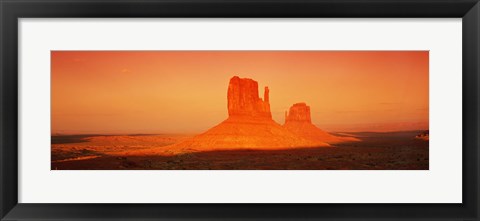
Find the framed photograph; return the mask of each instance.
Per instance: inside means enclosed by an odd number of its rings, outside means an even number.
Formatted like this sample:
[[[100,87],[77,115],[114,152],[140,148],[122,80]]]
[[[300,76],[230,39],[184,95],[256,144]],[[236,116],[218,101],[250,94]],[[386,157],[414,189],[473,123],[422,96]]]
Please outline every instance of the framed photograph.
[[[136,220],[209,219],[232,220],[312,219],[325,220],[479,220],[479,139],[479,39],[480,6],[477,0],[349,1],[316,0],[308,1],[275,0],[271,1],[186,1],[182,0],[114,1],[67,0],[3,1],[1,5],[1,172],[0,220]]]

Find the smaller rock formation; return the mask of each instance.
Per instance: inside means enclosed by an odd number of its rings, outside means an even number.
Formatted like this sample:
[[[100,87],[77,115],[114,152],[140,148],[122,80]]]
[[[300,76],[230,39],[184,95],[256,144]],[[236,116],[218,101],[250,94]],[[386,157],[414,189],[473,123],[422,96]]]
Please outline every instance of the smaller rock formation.
[[[305,104],[307,103],[297,103],[290,107],[288,114],[286,113],[285,123],[290,122],[300,122],[311,123],[311,118],[310,107]]]
[[[290,107],[289,111],[285,113],[285,123],[283,126],[288,130],[297,135],[310,140],[314,141],[318,141],[325,142],[331,144],[343,142],[354,141],[359,141],[359,139],[352,137],[347,137],[335,136],[316,127],[311,121],[311,116],[310,107],[304,103],[297,103]]]
[[[429,141],[429,130],[425,130],[427,131],[424,131],[416,136],[415,138],[418,139],[426,141]]]

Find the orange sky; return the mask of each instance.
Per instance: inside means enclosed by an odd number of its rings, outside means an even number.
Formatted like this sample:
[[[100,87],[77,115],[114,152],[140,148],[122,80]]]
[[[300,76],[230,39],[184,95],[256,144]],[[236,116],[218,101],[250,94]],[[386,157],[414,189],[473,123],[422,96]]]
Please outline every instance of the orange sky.
[[[259,93],[263,97],[263,87],[268,86],[270,90],[270,101],[273,118],[283,125],[285,111],[294,103],[305,102],[311,107],[313,124],[330,131],[386,131],[428,129],[429,103],[429,51],[273,51],[65,51],[51,51],[52,83],[52,133],[198,133],[206,130],[227,118],[227,91],[229,79],[234,75],[251,78],[259,82]]]

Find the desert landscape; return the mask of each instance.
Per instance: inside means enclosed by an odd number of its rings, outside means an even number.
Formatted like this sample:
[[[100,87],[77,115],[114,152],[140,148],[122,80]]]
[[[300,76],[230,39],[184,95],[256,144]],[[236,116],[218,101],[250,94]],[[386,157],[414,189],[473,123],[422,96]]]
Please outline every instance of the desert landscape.
[[[63,135],[52,136],[52,169],[109,170],[121,169],[154,170],[182,169],[187,170],[217,170],[234,169],[238,170],[259,169],[296,169],[300,170],[317,169],[349,170],[356,169],[428,169],[428,132],[418,131],[379,133],[341,133],[335,134],[324,131],[312,124],[310,107],[305,103],[294,103],[285,114],[285,123],[281,125],[274,121],[270,112],[269,89],[265,87],[263,101],[258,94],[258,82],[251,79],[235,76],[230,79],[227,96],[229,118],[200,135],[173,134],[93,135]]]
[[[107,137],[103,135],[71,136],[55,136],[51,138],[57,142],[52,145],[52,170],[203,170],[429,170],[429,157],[428,142],[413,138],[422,131],[410,131],[408,132],[374,133],[356,133],[357,137],[362,138],[362,142],[337,144],[328,148],[321,147],[317,148],[300,148],[277,150],[260,150],[250,149],[224,150],[158,155],[146,155],[124,154],[132,149],[145,150],[159,147],[153,143],[172,142],[178,139],[188,138],[183,136],[171,137],[164,135],[129,135],[121,136],[115,135],[107,136],[116,142],[115,147],[106,145],[99,140]],[[94,138],[100,138],[96,142]]]
[[[429,170],[428,92],[428,52],[340,52],[235,52],[160,52],[156,53],[128,52],[53,52],[51,163],[51,170]],[[320,89],[314,82],[328,82],[330,78],[318,78],[314,68],[304,69],[305,75],[299,75],[303,87],[291,87],[297,78],[287,73],[283,74],[282,82],[270,79],[268,74],[258,74],[259,78],[267,81],[266,86],[260,88],[257,79],[232,74],[222,83],[226,76],[224,72],[218,72],[223,78],[202,78],[192,74],[191,70],[215,72],[217,67],[203,64],[221,59],[234,67],[243,67],[245,63],[258,62],[258,71],[273,69],[282,72],[305,62],[300,58],[311,59],[309,65],[321,69],[325,66],[332,70],[339,67],[336,63],[324,63],[322,67],[318,67],[318,60],[310,58],[329,58],[336,57],[338,63],[347,58],[361,66],[341,70],[337,80],[342,84],[322,83]],[[133,74],[131,69],[124,68],[119,72],[111,72],[118,62],[148,68]],[[397,72],[397,80],[384,75],[385,71]],[[176,74],[168,75],[155,74],[159,70],[168,70]],[[271,64],[291,63],[280,69],[275,69]],[[397,61],[403,61],[412,65],[399,66]],[[383,65],[374,64],[380,59],[386,59]],[[184,63],[194,64],[195,68],[179,65]],[[275,90],[271,90],[267,82],[273,82]],[[362,75],[355,75],[355,70],[361,70]],[[397,69],[392,69],[387,64],[396,65]],[[318,122],[322,123],[330,130],[325,130]],[[151,62],[156,59],[162,63]],[[364,86],[361,81],[370,85]]]

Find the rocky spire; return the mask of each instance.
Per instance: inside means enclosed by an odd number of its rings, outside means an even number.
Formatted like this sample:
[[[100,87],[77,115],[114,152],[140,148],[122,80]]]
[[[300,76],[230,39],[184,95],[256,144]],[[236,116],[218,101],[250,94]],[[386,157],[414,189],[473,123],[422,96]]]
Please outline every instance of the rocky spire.
[[[264,97],[265,95],[265,101],[259,98],[258,87],[258,83],[252,79],[244,78],[240,78],[237,76],[230,79],[227,95],[228,111],[230,117],[255,117],[266,118],[271,119],[272,117],[270,110],[269,97],[269,92],[268,87],[265,87]]]
[[[264,101],[267,103],[269,103],[269,89],[270,88],[266,87],[264,89]]]

